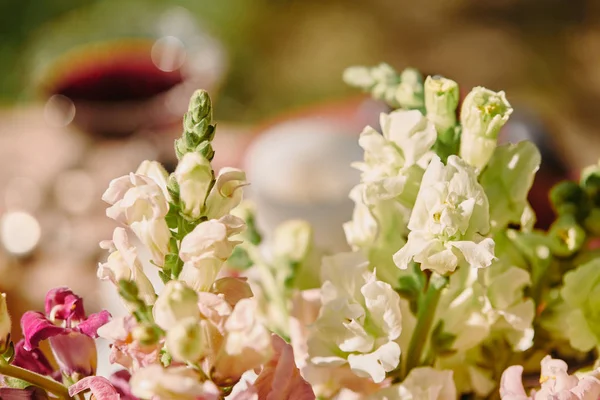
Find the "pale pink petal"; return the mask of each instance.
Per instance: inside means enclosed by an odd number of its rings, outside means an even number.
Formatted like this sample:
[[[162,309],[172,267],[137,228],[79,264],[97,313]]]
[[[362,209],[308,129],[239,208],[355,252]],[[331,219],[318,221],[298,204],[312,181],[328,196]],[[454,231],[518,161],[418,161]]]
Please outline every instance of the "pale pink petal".
[[[96,400],[120,400],[120,396],[116,390],[106,378],[97,376],[90,376],[82,379],[69,387],[69,395],[73,396],[84,391],[89,389]]]
[[[510,366],[503,372],[500,385],[500,396],[502,400],[530,400],[531,398],[527,396],[522,381],[523,366]]]
[[[272,335],[272,342],[274,350],[274,354],[272,358],[264,367],[253,386],[257,389],[259,400],[284,400],[288,399],[305,400],[316,399],[311,386],[303,379],[295,364],[292,347],[277,335]]]

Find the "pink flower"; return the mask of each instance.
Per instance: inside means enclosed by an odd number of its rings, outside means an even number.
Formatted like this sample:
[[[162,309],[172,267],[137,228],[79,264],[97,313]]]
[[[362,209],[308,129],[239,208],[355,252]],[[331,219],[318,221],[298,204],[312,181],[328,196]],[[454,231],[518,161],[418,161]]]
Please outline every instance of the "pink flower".
[[[121,398],[117,391],[106,378],[98,376],[91,376],[82,379],[69,387],[69,395],[74,396],[77,394],[89,389],[96,400],[120,400]]]
[[[597,400],[600,395],[600,381],[595,377],[590,375],[579,378],[573,375],[569,375],[567,371],[568,367],[564,361],[556,359],[546,356],[541,362],[541,376],[540,378],[541,388],[538,392],[532,391],[531,396],[527,396],[521,380],[523,370],[523,366],[512,366],[506,369],[502,376],[500,388],[500,395],[503,400],[542,400],[553,399],[576,400]]]
[[[11,364],[39,374],[49,376],[54,374],[55,372],[50,363],[41,350],[37,348],[28,351],[24,349],[24,341],[22,338],[15,346],[15,355]],[[60,372],[59,374],[58,373],[60,379]]]
[[[46,392],[42,389],[37,387],[32,386],[25,389],[20,389],[4,387],[0,388],[0,399],[5,400],[48,400],[49,398]]]
[[[289,399],[304,400],[315,399],[314,393],[310,385],[304,380],[295,364],[292,347],[276,335],[272,335],[272,343],[274,351],[272,359],[264,365],[263,369],[254,384],[257,390],[259,399],[272,400],[284,400]]]
[[[145,367],[158,361],[160,349],[160,343],[155,345],[148,346],[141,343],[133,338],[132,333],[133,329],[138,325],[133,316],[128,316],[114,319],[98,330],[99,336],[112,341],[111,346],[110,362],[119,364],[132,371]]]
[[[110,376],[109,380],[121,397],[121,400],[137,400],[139,399],[132,394],[131,389],[129,382],[131,378],[131,374],[126,370],[122,370],[114,373]]]
[[[29,311],[24,314],[21,320],[21,324],[24,336],[23,350],[30,351],[37,348],[42,340],[49,339],[51,348],[61,370],[69,375],[76,373],[86,376],[94,374],[97,358],[95,343],[93,339],[97,337],[97,330],[110,319],[110,314],[105,310],[86,317],[82,298],[76,295],[69,288],[56,288],[47,293],[45,304],[45,313]]]

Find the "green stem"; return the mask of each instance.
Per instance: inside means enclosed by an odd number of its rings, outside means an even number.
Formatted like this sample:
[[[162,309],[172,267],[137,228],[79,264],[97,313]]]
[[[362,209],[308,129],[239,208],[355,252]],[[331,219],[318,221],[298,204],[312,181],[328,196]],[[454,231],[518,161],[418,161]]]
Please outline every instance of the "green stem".
[[[14,378],[22,380],[46,390],[47,391],[56,395],[62,399],[71,399],[71,398],[66,387],[52,379],[22,368],[8,364],[7,362],[0,358],[0,375],[8,376]]]
[[[419,302],[417,317],[417,323],[413,332],[408,349],[405,367],[402,376],[403,380],[412,369],[420,365],[422,354],[430,334],[442,289],[446,286],[447,278],[434,274],[431,277],[427,290]]]

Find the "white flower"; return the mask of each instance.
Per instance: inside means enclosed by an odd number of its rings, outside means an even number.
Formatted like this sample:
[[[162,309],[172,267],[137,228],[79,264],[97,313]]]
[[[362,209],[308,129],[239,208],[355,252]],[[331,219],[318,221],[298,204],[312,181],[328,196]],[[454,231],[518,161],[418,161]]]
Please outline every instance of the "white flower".
[[[180,245],[179,255],[184,264],[180,278],[196,290],[207,290],[213,283],[223,263],[230,257],[235,246],[241,242],[229,239],[232,236],[241,232],[245,227],[244,221],[231,215],[227,215],[217,220],[211,220],[200,223],[195,229],[184,237]]]
[[[170,234],[165,218],[168,211],[168,203],[164,193],[159,184],[148,176],[132,174],[118,178],[110,182],[109,187],[101,198],[112,206],[106,210],[107,216],[129,226],[144,245],[148,247],[151,252],[154,263],[159,266],[163,265],[165,256],[168,252],[168,245]]]
[[[408,224],[410,231],[407,244],[394,255],[394,261],[399,268],[406,269],[412,260],[421,264],[421,269],[428,269],[441,274],[454,271],[459,264],[465,263],[477,268],[488,267],[494,258],[494,243],[492,239],[482,237],[490,230],[488,200],[482,187],[477,181],[475,171],[456,156],[449,156],[446,167],[436,155],[425,172],[413,211]]]
[[[133,395],[142,399],[167,400],[195,400],[199,399],[212,400],[216,400],[220,398],[220,393],[218,389],[212,382],[208,381],[202,382],[201,377],[192,369],[185,367],[176,367],[164,368],[159,365],[155,364],[141,369],[133,374],[130,381],[131,390]]]
[[[229,240],[232,235],[239,233],[244,229],[245,225],[242,219],[229,215],[227,215],[217,220],[211,220],[200,223],[188,234],[182,240],[179,253],[182,261],[192,263],[200,259],[208,257],[214,257],[223,261],[227,260],[231,254],[235,246],[241,242]]]
[[[179,186],[179,193],[182,204],[183,212],[188,216],[196,219],[201,216],[205,202],[213,177],[213,171],[210,162],[198,152],[190,152],[185,154],[179,163],[174,173],[175,178]]]
[[[160,267],[164,264],[165,255],[169,253],[169,241],[171,237],[171,233],[164,218],[158,219],[143,220],[131,223],[130,228],[135,233],[138,238],[150,251],[152,255],[152,260],[154,264]]]
[[[402,324],[399,295],[388,284],[375,279],[375,274],[368,270],[368,264],[359,253],[340,253],[334,256],[324,258],[322,270],[324,284],[321,290],[322,306],[317,320],[311,329],[308,341],[308,349],[311,361],[315,364],[335,366],[348,363],[354,373],[362,377],[371,377],[375,383],[383,381],[385,374],[399,366],[400,349],[395,340],[399,338]]]
[[[349,196],[355,203],[352,220],[344,224],[343,227],[346,237],[348,243],[355,249],[370,247],[376,241],[378,230],[378,225],[377,221],[372,214],[369,207],[364,200],[364,185],[361,184],[354,187],[351,191]]]
[[[383,136],[370,127],[365,128],[359,139],[359,145],[365,150],[364,162],[353,163],[354,167],[362,171],[362,181],[367,184],[365,192],[369,203],[376,199],[387,199],[402,195],[407,203],[411,206],[417,191],[422,172],[421,166],[426,164],[430,157],[430,148],[435,142],[437,135],[434,125],[417,110],[408,111],[398,110],[388,114],[381,114],[380,120]]]
[[[111,205],[106,212],[107,216],[119,222],[129,225],[134,222],[162,218],[168,213],[168,203],[162,190],[158,184],[152,179],[147,176],[132,174],[115,179],[110,182],[109,187],[102,196],[103,200]]]
[[[206,213],[207,218],[212,219],[219,218],[229,213],[231,210],[239,205],[242,199],[243,191],[241,190],[243,186],[247,185],[245,172],[235,168],[225,167],[220,170],[215,183],[206,200]]]
[[[167,283],[159,295],[153,307],[153,313],[154,319],[157,325],[166,330],[175,325],[177,322],[189,317],[199,318],[200,312],[198,304],[198,294],[184,283],[180,281],[172,280]]]
[[[476,87],[465,97],[461,110],[461,117],[462,130],[460,150],[460,155],[466,162],[475,167],[480,171],[483,169],[491,157],[496,147],[498,133],[502,127],[508,120],[513,110],[506,98],[504,91],[496,92],[480,87]]]
[[[124,228],[118,227],[114,229],[112,241],[104,241],[100,243],[101,247],[110,251],[110,255],[105,263],[100,263],[97,272],[98,277],[103,280],[109,280],[114,284],[118,286],[120,280],[134,281],[139,291],[140,297],[147,305],[153,305],[156,298],[155,291],[151,283],[143,271],[142,266],[137,256],[137,251],[135,247],[130,245],[127,234]]]
[[[457,397],[457,393],[453,378],[453,372],[445,370],[441,371],[428,367],[420,367],[412,370],[401,384],[397,384],[384,389],[369,398],[373,400],[395,400],[399,399],[414,400],[455,400]]]
[[[160,187],[168,200],[169,198],[167,184],[168,174],[164,167],[159,162],[155,161],[144,160],[140,165],[134,174],[146,176],[150,178],[156,182]]]

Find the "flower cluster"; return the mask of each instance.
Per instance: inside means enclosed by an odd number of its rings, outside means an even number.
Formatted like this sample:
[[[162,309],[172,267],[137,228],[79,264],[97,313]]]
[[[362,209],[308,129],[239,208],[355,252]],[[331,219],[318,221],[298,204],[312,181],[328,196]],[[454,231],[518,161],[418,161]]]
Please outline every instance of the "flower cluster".
[[[355,67],[345,71],[344,80],[387,102],[392,110],[381,115],[379,127],[366,127],[358,138],[365,159],[354,164],[362,176],[349,195],[356,205],[351,220],[344,225],[349,251],[335,253],[316,242],[310,224],[298,220],[288,221],[265,235],[256,227],[252,203],[242,202],[245,172],[230,167],[214,172],[212,140],[215,133],[210,99],[205,91],[195,92],[183,121],[184,134],[174,144],[179,163],[171,175],[156,161],[144,161],[136,172],[113,180],[102,197],[109,204],[107,215],[118,223],[112,238],[99,244],[109,253],[98,266],[98,277],[116,289],[128,314],[114,319],[106,310],[87,315],[81,298],[65,287],[48,292],[44,312],[27,311],[20,320],[24,339],[13,344],[5,296],[0,296],[0,399],[82,399],[88,390],[95,400],[139,400],[414,399],[501,398],[505,400],[550,399],[599,399],[600,300],[600,257],[594,244],[600,233],[600,165],[586,168],[579,182],[562,182],[549,193],[557,218],[548,231],[535,230],[535,215],[527,199],[542,158],[532,143],[498,144],[498,134],[513,111],[504,93],[478,87],[468,92],[458,114],[459,94],[457,82],[438,76],[424,78],[412,68],[399,73],[384,64],[373,68]],[[96,337],[110,342],[109,361],[121,369],[110,377],[96,376]],[[153,267],[165,286],[158,289],[145,273]],[[39,346],[46,340],[55,362]],[[566,363],[547,354],[567,359],[577,372],[569,371]]]

